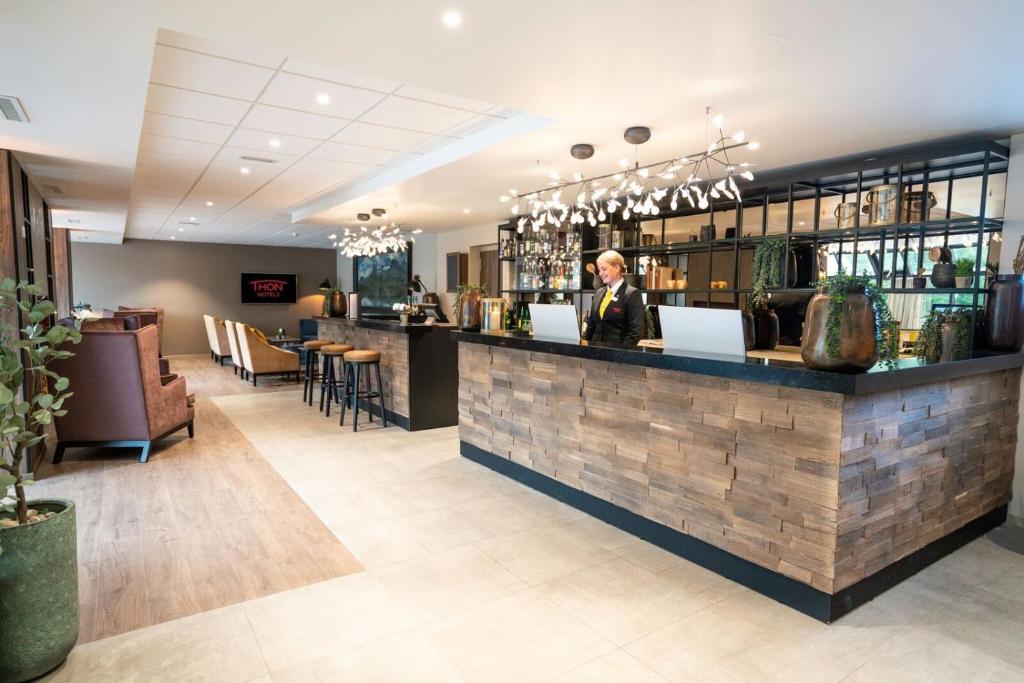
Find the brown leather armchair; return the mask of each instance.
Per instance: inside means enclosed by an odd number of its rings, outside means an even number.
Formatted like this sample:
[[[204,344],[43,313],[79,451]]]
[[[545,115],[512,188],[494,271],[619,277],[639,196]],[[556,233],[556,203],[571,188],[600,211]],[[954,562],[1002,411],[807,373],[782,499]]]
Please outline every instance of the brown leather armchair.
[[[239,350],[242,356],[244,370],[248,372],[252,378],[254,387],[257,383],[257,377],[265,375],[289,375],[294,374],[296,383],[300,374],[299,354],[278,348],[269,343],[264,335],[248,325],[241,323],[235,323]]]
[[[183,377],[176,378],[163,385],[158,360],[158,329],[154,324],[135,330],[84,330],[80,344],[73,347],[74,357],[53,362],[50,369],[69,379],[72,395],[65,400],[66,416],[55,418],[58,443],[52,461],[59,464],[66,448],[84,446],[128,447],[141,448],[141,462],[147,462],[151,443],[187,427],[189,438],[194,436],[194,408]]]

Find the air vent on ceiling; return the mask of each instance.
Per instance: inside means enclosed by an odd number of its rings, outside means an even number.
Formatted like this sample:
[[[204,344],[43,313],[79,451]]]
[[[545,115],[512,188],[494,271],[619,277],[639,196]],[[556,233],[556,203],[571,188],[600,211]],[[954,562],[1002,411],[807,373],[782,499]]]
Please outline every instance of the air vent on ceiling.
[[[5,120],[19,122],[29,122],[29,118],[26,113],[20,101],[17,97],[4,95],[0,95],[0,114]]]
[[[179,221],[178,223],[182,225],[191,225],[196,226],[201,224],[197,221]]]
[[[269,163],[267,164],[277,163],[277,160],[273,159],[260,157],[250,156],[243,155],[238,158],[245,161],[261,163]]]
[[[52,195],[61,195],[65,193],[62,188],[58,186],[50,184],[43,184],[42,187],[46,192]]]
[[[65,221],[69,224],[81,224],[81,219],[77,218],[69,218]]]

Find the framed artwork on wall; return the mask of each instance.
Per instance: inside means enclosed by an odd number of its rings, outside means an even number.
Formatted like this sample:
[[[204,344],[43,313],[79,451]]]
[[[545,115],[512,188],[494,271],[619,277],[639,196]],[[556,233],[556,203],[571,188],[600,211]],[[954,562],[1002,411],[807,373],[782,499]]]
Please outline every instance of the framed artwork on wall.
[[[353,258],[353,282],[354,290],[359,293],[361,316],[366,317],[396,316],[392,309],[393,304],[407,301],[407,286],[412,277],[412,244],[405,251],[387,252],[370,257],[362,256]]]
[[[468,277],[468,254],[459,252],[451,252],[446,254],[446,286],[447,292],[457,292],[459,285],[466,284]]]

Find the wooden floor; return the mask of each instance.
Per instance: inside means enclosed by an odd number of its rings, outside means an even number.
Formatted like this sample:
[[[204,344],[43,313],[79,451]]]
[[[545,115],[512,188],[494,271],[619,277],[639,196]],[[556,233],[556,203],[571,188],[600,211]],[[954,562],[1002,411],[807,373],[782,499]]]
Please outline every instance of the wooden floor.
[[[218,367],[205,357],[172,357],[172,371],[185,376],[197,399],[195,439],[187,439],[184,430],[153,447],[148,464],[139,464],[137,450],[71,449],[60,465],[40,465],[31,497],[65,497],[76,502],[79,543],[81,642],[87,642],[215,608],[359,571],[363,568],[211,401],[211,396],[296,389],[295,383],[256,387],[236,379],[229,367]]]

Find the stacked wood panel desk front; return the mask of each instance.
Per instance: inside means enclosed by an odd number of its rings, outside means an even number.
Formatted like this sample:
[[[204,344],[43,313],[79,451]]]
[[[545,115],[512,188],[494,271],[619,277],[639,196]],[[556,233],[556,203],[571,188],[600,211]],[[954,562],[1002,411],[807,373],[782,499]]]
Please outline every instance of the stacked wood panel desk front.
[[[385,394],[385,404],[388,420],[410,431],[457,425],[457,388],[458,346],[450,336],[451,326],[403,325],[392,321],[318,317],[318,337],[352,345],[358,349],[369,349],[381,352],[380,367]],[[360,401],[360,407],[379,415],[379,408]]]
[[[460,344],[460,437],[464,454],[825,621],[832,620],[1005,519],[1011,488],[1016,436],[1021,353],[932,366],[902,360],[900,370],[852,376],[810,371],[795,363],[755,359],[745,363],[674,356],[653,350],[622,349],[543,342],[521,337],[454,333]]]

